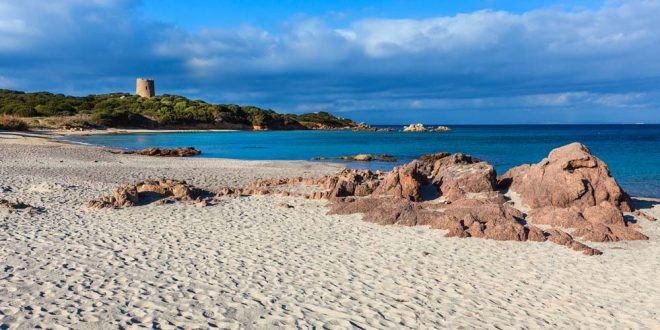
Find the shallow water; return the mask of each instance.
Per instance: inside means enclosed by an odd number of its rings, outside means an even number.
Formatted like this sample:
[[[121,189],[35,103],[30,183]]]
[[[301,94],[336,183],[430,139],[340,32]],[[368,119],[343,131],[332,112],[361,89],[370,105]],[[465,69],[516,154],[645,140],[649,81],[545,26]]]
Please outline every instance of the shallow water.
[[[136,149],[152,146],[169,147],[193,146],[203,151],[202,157],[230,158],[256,160],[310,160],[316,157],[330,157],[362,153],[391,154],[400,160],[396,163],[345,163],[348,167],[389,170],[395,165],[408,162],[424,154],[442,151],[467,153],[490,162],[500,174],[519,164],[537,162],[548,154],[551,149],[576,141],[586,144],[593,153],[608,164],[613,175],[628,192],[636,196],[660,197],[660,125],[517,125],[513,126],[452,126],[452,132],[427,133],[326,131],[217,132],[121,134],[68,137],[67,140],[119,148]]]

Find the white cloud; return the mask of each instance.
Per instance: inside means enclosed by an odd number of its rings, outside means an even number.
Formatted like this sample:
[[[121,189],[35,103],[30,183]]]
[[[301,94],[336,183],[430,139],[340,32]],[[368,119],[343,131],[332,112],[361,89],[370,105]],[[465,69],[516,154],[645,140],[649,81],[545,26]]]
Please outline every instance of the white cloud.
[[[501,11],[483,11],[417,20],[372,18],[345,22],[344,26],[332,28],[321,18],[297,17],[278,30],[265,30],[249,26],[226,29],[207,28],[192,32],[180,29],[171,24],[148,19],[136,10],[136,2],[127,0],[66,0],[54,2],[24,0],[0,3],[0,65],[5,81],[20,81],[15,88],[77,90],[81,93],[118,89],[129,90],[133,76],[142,75],[154,76],[169,90],[198,91],[191,96],[224,102],[255,103],[287,110],[318,109],[348,111],[393,111],[402,107],[422,109],[453,109],[462,107],[487,110],[495,108],[538,109],[557,108],[586,109],[632,107],[656,110],[660,104],[660,32],[660,1],[611,1],[597,9],[567,10],[558,6],[519,14]],[[659,112],[649,110],[649,116],[660,120]]]

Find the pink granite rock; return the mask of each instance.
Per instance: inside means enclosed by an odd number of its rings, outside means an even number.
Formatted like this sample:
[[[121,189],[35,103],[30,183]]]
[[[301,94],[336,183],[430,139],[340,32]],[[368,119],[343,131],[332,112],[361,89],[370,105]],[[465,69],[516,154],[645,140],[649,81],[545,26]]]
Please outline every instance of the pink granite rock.
[[[568,145],[552,150],[548,157],[533,165],[524,165],[513,168],[499,178],[499,183],[520,194],[523,202],[532,208],[538,208],[546,206],[567,207],[575,206],[581,209],[599,204],[603,201],[607,201],[622,211],[632,211],[632,205],[629,197],[621,188],[610,174],[609,169],[606,164],[596,157],[592,155],[588,148],[578,143],[573,143]]]
[[[87,206],[93,208],[126,207],[134,206],[142,202],[149,202],[169,198],[173,200],[195,201],[203,195],[210,194],[202,189],[191,186],[184,181],[165,179],[160,180],[148,180],[134,184],[128,184],[115,189],[111,195],[102,197],[99,199],[89,202]]]
[[[434,164],[432,170],[429,174],[432,178],[431,183],[439,187],[441,193],[447,200],[452,201],[464,198],[470,194],[495,191],[496,182],[496,173],[492,165],[485,162],[464,154],[459,153],[437,159]]]
[[[631,209],[630,199],[610,175],[606,165],[594,156],[582,144],[572,144],[551,151],[547,158],[537,164],[520,166],[512,169],[498,179],[492,165],[467,155],[442,153],[428,155],[419,160],[397,167],[386,173],[355,170],[344,170],[337,174],[316,179],[291,178],[257,181],[246,188],[224,189],[218,195],[259,194],[274,191],[275,187],[299,184],[313,185],[320,189],[305,195],[308,199],[329,199],[330,214],[363,214],[363,220],[384,225],[399,225],[410,226],[427,225],[435,229],[444,229],[449,237],[472,237],[485,239],[542,242],[547,240],[590,255],[602,253],[577,241],[572,237],[601,242],[648,239],[625,221],[622,212]],[[499,191],[503,186],[521,194],[522,203],[529,205],[528,215],[522,212]],[[534,225],[544,225],[553,227],[546,231]],[[574,229],[572,236],[559,228]],[[428,191],[435,192],[434,196],[427,196]],[[295,194],[278,191],[279,194]]]

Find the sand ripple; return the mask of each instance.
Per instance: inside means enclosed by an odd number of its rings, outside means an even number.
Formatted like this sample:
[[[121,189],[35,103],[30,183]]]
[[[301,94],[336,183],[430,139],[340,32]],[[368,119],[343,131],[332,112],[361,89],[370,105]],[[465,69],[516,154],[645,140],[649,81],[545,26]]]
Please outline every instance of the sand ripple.
[[[641,222],[642,230],[651,240],[596,245],[606,253],[598,257],[587,257],[551,243],[513,242],[443,238],[443,232],[422,227],[383,227],[361,221],[359,216],[328,216],[323,202],[270,196],[228,199],[215,206],[199,208],[181,203],[158,206],[154,205],[118,210],[92,210],[82,206],[86,201],[105,194],[117,183],[161,176],[181,178],[203,187],[247,183],[256,177],[303,175],[313,175],[334,170],[301,163],[293,164],[212,160],[156,160],[131,156],[109,155],[78,147],[61,147],[56,151],[34,147],[17,149],[0,144],[0,186],[12,188],[0,191],[0,198],[11,198],[47,208],[41,213],[0,211],[0,326],[15,328],[114,328],[118,327],[177,328],[333,328],[585,328],[650,329],[660,326],[658,311],[660,304],[660,229],[658,223]],[[282,201],[294,205],[293,209],[276,208]]]

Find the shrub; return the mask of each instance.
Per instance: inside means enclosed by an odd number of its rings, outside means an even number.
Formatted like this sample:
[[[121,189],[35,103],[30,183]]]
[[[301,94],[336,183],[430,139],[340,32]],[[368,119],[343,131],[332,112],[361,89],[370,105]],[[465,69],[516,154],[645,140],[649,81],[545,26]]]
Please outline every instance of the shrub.
[[[332,127],[344,127],[354,125],[353,121],[349,119],[339,118],[327,112],[318,112],[314,113],[309,113],[298,115],[289,115],[290,118],[303,122],[317,123]]]
[[[22,120],[13,117],[7,116],[0,116],[0,130],[19,131],[27,131],[29,128],[27,124],[27,123]]]
[[[92,122],[97,125],[109,127],[152,127],[153,123],[151,120],[139,114],[133,113],[127,110],[100,110],[102,111],[97,111],[92,114]]]

